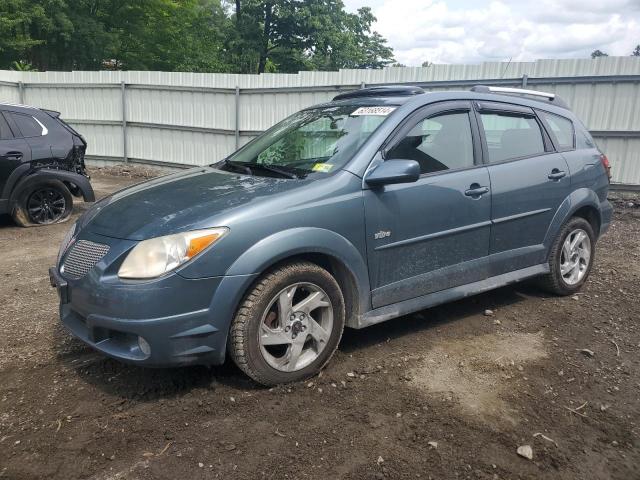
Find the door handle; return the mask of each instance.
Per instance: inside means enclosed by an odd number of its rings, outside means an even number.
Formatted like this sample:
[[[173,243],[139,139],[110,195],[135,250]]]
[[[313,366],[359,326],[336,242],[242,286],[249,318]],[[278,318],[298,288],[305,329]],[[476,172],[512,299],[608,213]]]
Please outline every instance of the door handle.
[[[560,170],[556,168],[554,168],[550,174],[549,173],[548,178],[551,180],[559,180],[564,177],[566,176],[566,172]]]
[[[16,152],[12,151],[13,152],[7,152],[6,154],[2,155],[2,158],[4,158],[8,160],[18,161],[22,159],[24,155],[20,152]]]
[[[479,184],[475,183],[471,185],[469,189],[464,192],[466,196],[478,198],[485,194],[489,192],[489,187],[485,186],[480,186]]]

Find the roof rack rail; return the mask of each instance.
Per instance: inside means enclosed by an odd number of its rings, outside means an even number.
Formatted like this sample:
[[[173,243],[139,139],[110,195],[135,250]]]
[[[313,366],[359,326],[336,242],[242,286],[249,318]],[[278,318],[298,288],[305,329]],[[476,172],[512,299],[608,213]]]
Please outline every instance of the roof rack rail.
[[[333,100],[338,100],[362,97],[399,96],[409,96],[422,94],[426,92],[421,87],[413,86],[392,85],[390,86],[380,86],[364,88],[340,94],[333,97]]]
[[[3,101],[0,100],[0,105],[6,106],[17,107],[21,108],[34,109],[38,110],[40,108],[34,106],[16,103]]]
[[[535,100],[541,100],[543,99],[549,102],[553,102],[554,105],[565,108],[569,108],[567,104],[555,94],[541,91],[517,88],[477,85],[471,88],[471,91],[478,93],[491,93],[512,95],[536,97]]]

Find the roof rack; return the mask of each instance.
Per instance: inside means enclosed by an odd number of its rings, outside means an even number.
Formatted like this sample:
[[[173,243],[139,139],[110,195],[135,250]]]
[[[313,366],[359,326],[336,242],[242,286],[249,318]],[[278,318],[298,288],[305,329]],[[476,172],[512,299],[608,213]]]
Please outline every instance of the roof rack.
[[[360,88],[362,89],[347,92],[335,96],[332,100],[338,100],[362,97],[368,97],[407,96],[418,95],[426,92],[421,88],[416,86],[375,86],[377,87]]]
[[[534,100],[545,100],[549,102],[553,102],[554,105],[565,108],[569,108],[567,104],[555,94],[541,91],[517,88],[488,86],[482,85],[477,85],[471,88],[471,91],[478,93],[491,93],[530,97],[535,97]]]
[[[0,105],[7,106],[17,107],[22,108],[35,109],[37,110],[38,108],[33,106],[16,103],[3,101],[0,100]]]

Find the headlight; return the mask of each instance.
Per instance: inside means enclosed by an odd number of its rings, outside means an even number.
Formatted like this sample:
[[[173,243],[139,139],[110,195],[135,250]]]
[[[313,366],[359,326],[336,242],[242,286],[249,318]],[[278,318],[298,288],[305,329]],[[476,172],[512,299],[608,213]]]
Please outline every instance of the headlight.
[[[72,226],[68,231],[62,241],[58,254],[56,265],[59,265],[63,255],[73,242],[74,240],[74,235],[76,231],[77,226],[77,222],[72,225]]]
[[[135,246],[125,259],[118,272],[119,278],[136,279],[146,279],[155,278],[173,270],[196,256],[218,240],[228,232],[228,228],[223,227],[192,231],[183,233],[154,238],[142,241]]]

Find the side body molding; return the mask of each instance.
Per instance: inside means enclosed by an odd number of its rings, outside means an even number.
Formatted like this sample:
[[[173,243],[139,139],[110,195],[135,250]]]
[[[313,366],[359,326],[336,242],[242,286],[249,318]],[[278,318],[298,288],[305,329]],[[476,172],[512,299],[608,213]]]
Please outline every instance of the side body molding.
[[[358,290],[358,300],[359,310],[361,314],[371,309],[369,276],[366,261],[355,246],[346,238],[329,230],[318,228],[307,228],[303,227],[281,231],[263,239],[244,252],[228,269],[224,276],[251,276],[262,272],[278,261],[295,255],[316,253],[326,255],[338,261],[349,271]],[[347,326],[355,326],[356,319],[347,319]]]

